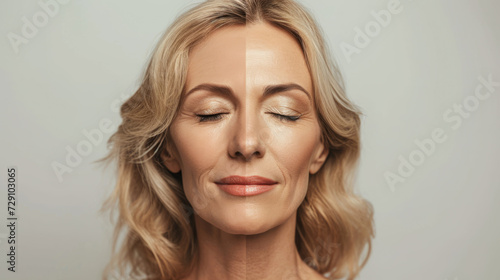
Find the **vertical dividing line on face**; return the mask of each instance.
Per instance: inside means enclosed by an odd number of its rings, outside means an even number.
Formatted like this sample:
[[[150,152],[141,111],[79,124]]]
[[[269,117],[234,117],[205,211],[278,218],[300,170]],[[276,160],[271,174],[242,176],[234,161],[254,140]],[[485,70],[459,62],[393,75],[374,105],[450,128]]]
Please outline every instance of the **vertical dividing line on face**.
[[[245,77],[244,81],[245,97],[243,103],[241,107],[243,108],[247,108],[247,106],[251,92],[250,88],[249,87],[249,78],[247,69],[247,65],[248,57],[247,58],[248,50],[247,52],[248,46],[248,26],[249,22],[247,22],[245,26],[245,69]],[[246,260],[248,260],[248,243],[246,243],[245,246],[245,264],[247,263]],[[247,173],[249,173],[247,169],[248,165],[245,164],[244,171],[244,175],[247,176],[252,175]],[[246,128],[247,122],[246,114],[242,114],[245,121],[244,120],[245,128]],[[244,275],[247,275],[247,269],[245,265],[245,270]],[[245,197],[245,203],[247,202],[248,198],[249,197]],[[245,134],[245,140],[246,138],[246,129],[245,130],[244,128]],[[245,110],[246,113],[250,111],[246,110]],[[245,242],[247,241],[245,238]]]

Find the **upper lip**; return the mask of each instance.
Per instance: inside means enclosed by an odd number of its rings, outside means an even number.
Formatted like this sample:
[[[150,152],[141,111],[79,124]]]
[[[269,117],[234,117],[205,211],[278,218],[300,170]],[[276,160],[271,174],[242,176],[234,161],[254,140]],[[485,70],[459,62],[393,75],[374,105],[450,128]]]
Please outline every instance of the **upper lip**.
[[[233,175],[235,176],[230,176],[223,178],[216,182],[218,184],[239,185],[269,185],[276,184],[277,182],[273,180],[264,177],[256,176],[241,176]]]

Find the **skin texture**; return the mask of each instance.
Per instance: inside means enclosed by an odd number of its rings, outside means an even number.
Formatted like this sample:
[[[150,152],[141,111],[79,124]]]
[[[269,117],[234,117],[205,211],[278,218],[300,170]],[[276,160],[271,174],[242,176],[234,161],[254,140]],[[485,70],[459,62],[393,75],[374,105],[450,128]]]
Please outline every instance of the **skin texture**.
[[[181,171],[184,191],[195,211],[195,220],[200,252],[196,266],[187,279],[325,279],[301,261],[294,242],[297,209],[305,197],[308,185],[309,175],[317,172],[329,154],[320,140],[321,132],[314,106],[312,81],[300,46],[290,34],[267,23],[258,23],[250,25],[225,27],[214,32],[190,52],[186,87],[179,113],[170,128],[174,146],[162,152],[163,161],[170,171],[176,173]],[[241,197],[232,196],[222,191],[214,182],[231,175],[249,176],[256,175],[271,179],[279,183],[272,190],[255,196]],[[264,95],[266,87],[292,83],[301,86],[306,92],[296,88]],[[192,91],[201,84],[208,84],[226,88],[223,94],[207,87]],[[299,117],[294,121],[277,115]],[[196,115],[213,115],[207,119]]]

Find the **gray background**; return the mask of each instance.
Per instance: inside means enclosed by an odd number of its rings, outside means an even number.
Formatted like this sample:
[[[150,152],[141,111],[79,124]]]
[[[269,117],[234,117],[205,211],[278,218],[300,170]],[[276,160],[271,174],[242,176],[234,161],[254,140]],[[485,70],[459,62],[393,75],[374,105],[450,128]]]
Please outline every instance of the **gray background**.
[[[363,29],[375,19],[370,12],[387,9],[388,0],[356,1],[303,1],[322,25],[346,81],[348,94],[363,110],[362,155],[356,190],[371,202],[375,209],[376,234],[371,258],[358,279],[436,279],[441,280],[500,279],[500,220],[499,187],[500,147],[500,87],[476,107],[457,129],[442,117],[446,111],[472,98],[480,76],[500,82],[500,2],[491,0],[470,1],[462,0],[400,0],[402,12],[392,15],[391,22],[380,30],[360,52],[347,58],[340,47],[344,43],[355,46],[356,27]],[[105,217],[99,215],[98,209],[114,183],[112,169],[104,170],[92,162],[105,154],[108,131],[91,145],[87,155],[59,180],[52,168],[54,162],[65,164],[68,151],[87,141],[83,131],[96,131],[100,122],[108,120],[115,128],[120,121],[116,106],[136,89],[149,54],[160,35],[174,18],[192,1],[66,1],[17,51],[8,40],[9,32],[21,35],[25,16],[31,23],[35,14],[43,21],[43,10],[38,1],[1,1],[0,50],[0,126],[1,136],[0,183],[0,225],[6,224],[6,167],[18,167],[17,217],[17,273],[8,273],[6,262],[7,226],[0,226],[0,279],[99,279],[101,271],[109,258],[112,228]],[[391,189],[383,175],[387,172],[397,173],[401,156],[406,159],[418,149],[415,141],[431,137],[433,131],[440,127],[447,136],[405,180]]]

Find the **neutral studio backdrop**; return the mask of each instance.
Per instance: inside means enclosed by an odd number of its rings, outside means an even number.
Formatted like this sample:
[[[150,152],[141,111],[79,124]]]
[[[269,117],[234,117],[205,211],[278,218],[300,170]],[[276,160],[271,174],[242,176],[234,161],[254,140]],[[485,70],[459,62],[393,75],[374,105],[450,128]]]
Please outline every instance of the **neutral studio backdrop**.
[[[478,280],[500,280],[500,176],[500,2],[493,0],[405,0],[397,1],[302,0],[323,27],[327,40],[344,76],[348,95],[363,111],[362,154],[356,190],[373,204],[375,211],[376,236],[371,257],[359,280]],[[112,168],[105,170],[92,162],[106,154],[106,141],[120,122],[118,107],[137,87],[149,54],[159,37],[176,16],[197,1],[117,1],[59,1],[49,13],[43,7],[49,0],[0,1],[0,4],[0,146],[0,279],[64,279],[81,280],[98,279],[110,255],[112,228],[107,218],[98,213],[101,203],[111,190],[114,181]],[[16,217],[16,273],[8,272],[7,167],[17,166]],[[376,19],[382,10],[388,11],[392,18]]]

